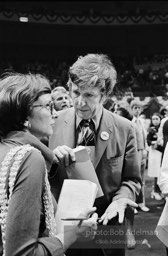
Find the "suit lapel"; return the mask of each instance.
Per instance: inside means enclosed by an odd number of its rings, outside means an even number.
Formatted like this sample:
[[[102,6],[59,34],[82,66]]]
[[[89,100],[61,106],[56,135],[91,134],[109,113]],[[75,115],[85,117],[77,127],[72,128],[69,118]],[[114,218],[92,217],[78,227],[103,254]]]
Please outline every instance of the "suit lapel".
[[[75,146],[75,112],[73,107],[72,109],[71,109],[67,112],[64,120],[63,129],[63,140],[64,144],[72,148],[76,147]]]
[[[95,157],[94,166],[96,170],[96,168],[111,138],[113,129],[113,124],[111,116],[111,113],[105,109],[103,109],[103,112],[101,120],[97,139],[96,143],[95,152]],[[63,141],[62,145],[64,144],[72,148],[76,147],[75,146],[75,112],[74,108],[73,108],[68,111],[67,112],[65,116],[64,121],[62,132],[62,138],[60,138],[58,139]],[[102,135],[104,132],[109,135],[109,138],[107,140],[103,140]]]
[[[113,127],[112,126],[112,122],[111,113],[105,109],[103,109],[103,114],[100,123],[100,127],[98,133],[98,135],[96,143],[95,154],[95,160],[94,164],[95,170],[97,166],[108,144],[111,136],[112,134]],[[108,135],[104,137],[103,134],[104,134]]]

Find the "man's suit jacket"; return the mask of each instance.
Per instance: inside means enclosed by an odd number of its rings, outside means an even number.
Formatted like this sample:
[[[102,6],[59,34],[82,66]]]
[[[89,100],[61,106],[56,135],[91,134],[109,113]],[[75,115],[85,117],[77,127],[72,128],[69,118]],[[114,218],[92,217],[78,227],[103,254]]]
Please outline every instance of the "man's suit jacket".
[[[133,125],[130,121],[103,108],[103,112],[98,131],[95,149],[95,159],[93,163],[101,186],[104,193],[104,197],[97,201],[97,208],[100,206],[102,213],[110,202],[119,198],[128,198],[135,200],[139,192],[141,185],[140,172],[138,163],[138,159],[135,135],[135,131]],[[49,141],[49,146],[52,150],[60,145],[66,145],[72,148],[75,148],[75,112],[74,107],[61,112],[56,120],[52,135]],[[57,200],[58,199],[62,184],[64,179],[68,178],[64,166],[58,168],[56,174],[53,178],[50,178],[51,189]],[[107,140],[103,140],[102,132],[108,133],[109,137]]]

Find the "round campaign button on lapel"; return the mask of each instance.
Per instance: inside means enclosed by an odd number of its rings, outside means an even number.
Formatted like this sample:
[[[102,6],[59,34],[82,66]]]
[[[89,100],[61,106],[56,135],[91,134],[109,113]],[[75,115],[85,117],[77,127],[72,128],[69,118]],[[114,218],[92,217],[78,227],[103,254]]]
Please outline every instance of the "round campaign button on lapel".
[[[100,136],[103,141],[104,139],[104,141],[109,139],[109,134],[105,131],[101,132],[101,135]]]

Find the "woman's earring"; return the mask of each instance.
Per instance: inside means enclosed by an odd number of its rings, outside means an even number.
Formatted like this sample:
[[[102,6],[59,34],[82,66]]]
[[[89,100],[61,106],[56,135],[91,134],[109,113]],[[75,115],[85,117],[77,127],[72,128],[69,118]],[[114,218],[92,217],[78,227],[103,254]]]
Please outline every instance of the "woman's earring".
[[[31,127],[31,124],[27,119],[24,124],[24,126],[28,129],[32,128]]]

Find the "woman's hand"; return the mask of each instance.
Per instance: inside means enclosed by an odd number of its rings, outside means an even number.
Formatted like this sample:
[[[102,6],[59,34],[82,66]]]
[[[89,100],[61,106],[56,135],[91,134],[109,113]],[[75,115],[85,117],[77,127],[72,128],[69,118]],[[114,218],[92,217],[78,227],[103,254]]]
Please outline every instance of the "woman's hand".
[[[98,217],[97,213],[94,213],[96,209],[96,207],[92,207],[91,209],[88,209],[78,216],[78,218],[86,218],[86,220],[74,221],[73,220],[73,224],[64,226],[64,233],[59,233],[57,236],[62,242],[64,249],[65,252],[74,242],[78,241],[82,242],[89,241],[93,239],[94,239],[97,228],[97,221]],[[92,214],[92,215],[90,218],[89,216]]]
[[[58,164],[62,164],[67,167],[67,165],[68,167],[70,163],[75,161],[75,155],[73,149],[72,149],[69,147],[65,145],[61,145],[63,146],[59,146],[52,151],[54,152],[56,159],[56,163]]]
[[[87,220],[79,221],[79,222],[76,229],[77,239],[77,240],[84,241],[92,240],[95,236],[95,235],[97,228],[97,223],[98,215],[97,213],[93,213],[96,209],[96,207],[91,208],[93,209],[89,209],[87,210],[83,213],[79,215],[79,218],[87,218]],[[92,215],[89,219],[89,217],[92,213]]]

